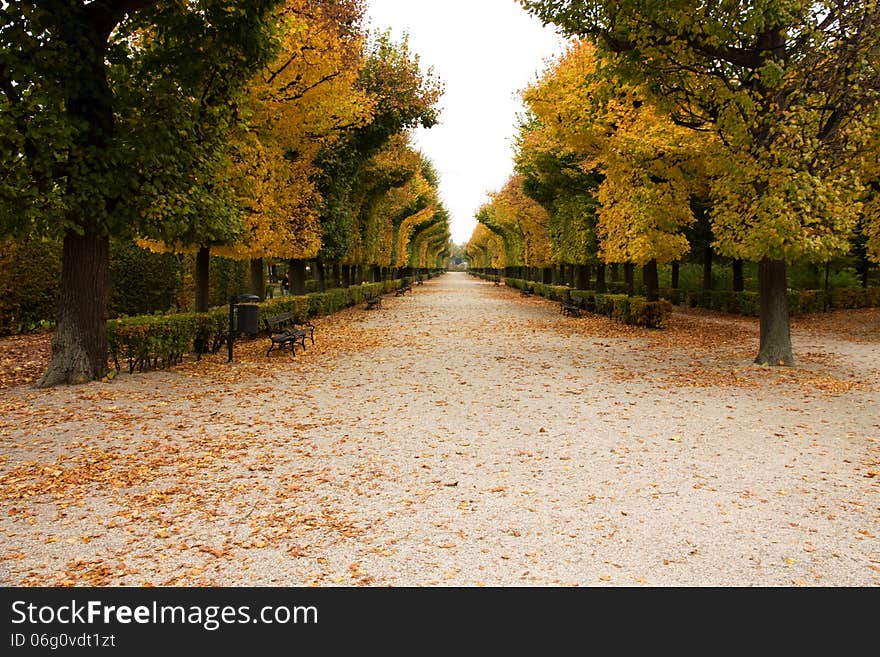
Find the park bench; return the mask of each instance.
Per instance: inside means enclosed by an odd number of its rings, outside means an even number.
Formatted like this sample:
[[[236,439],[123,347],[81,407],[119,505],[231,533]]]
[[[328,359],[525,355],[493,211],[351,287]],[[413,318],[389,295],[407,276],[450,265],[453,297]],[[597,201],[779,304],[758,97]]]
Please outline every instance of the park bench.
[[[378,308],[381,306],[381,296],[377,296],[373,297],[368,295],[365,299],[366,305],[366,310],[370,310]]]
[[[267,352],[267,358],[273,350],[289,346],[292,354],[295,355],[295,347],[298,342],[305,352],[305,339],[309,332],[296,327],[297,323],[289,311],[278,315],[263,318],[264,325],[269,333],[270,346]],[[314,345],[314,328],[311,324],[305,323],[307,327],[311,329],[311,337]]]
[[[573,317],[581,317],[581,310],[579,306],[573,303],[562,301],[561,306],[562,314]]]
[[[416,279],[415,285],[419,286],[424,284],[424,282],[420,277],[417,281]]]
[[[521,291],[521,295],[524,296],[530,296],[534,295],[535,291],[533,287],[529,286],[524,288]]]
[[[412,288],[410,284],[405,284],[398,288],[395,292],[395,296],[404,296],[408,292],[412,292]]]
[[[493,280],[494,286],[500,286],[501,284],[500,278],[499,277],[495,277],[494,282]]]

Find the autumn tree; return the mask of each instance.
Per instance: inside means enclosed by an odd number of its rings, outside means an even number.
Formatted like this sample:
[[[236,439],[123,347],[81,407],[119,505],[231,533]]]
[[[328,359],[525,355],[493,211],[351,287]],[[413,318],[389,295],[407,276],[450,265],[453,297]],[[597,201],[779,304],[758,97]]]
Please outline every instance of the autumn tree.
[[[847,249],[847,240],[857,221],[861,186],[853,169],[870,133],[865,123],[876,105],[880,86],[878,48],[880,44],[880,4],[831,0],[807,3],[790,0],[770,0],[760,3],[644,2],[640,0],[522,0],[521,4],[546,22],[554,22],[570,34],[592,37],[607,51],[619,54],[614,60],[621,74],[647,85],[680,125],[714,131],[726,152],[713,187],[712,221],[718,250],[724,255],[758,261],[761,299],[760,346],[756,362],[764,364],[793,364],[787,300],[787,263],[799,260],[825,261]]]
[[[480,221],[476,226],[465,248],[465,253],[470,268],[478,270],[489,269],[495,269],[514,265],[509,265],[505,256],[505,248],[502,236],[490,229]]]
[[[323,200],[320,212],[322,231],[321,257],[327,261],[360,264],[353,259],[358,252],[358,242],[363,240],[364,211],[369,212],[368,198],[362,193],[370,173],[369,167],[373,158],[385,148],[392,137],[419,126],[429,128],[437,123],[439,110],[436,105],[442,92],[442,86],[431,71],[422,71],[418,56],[411,52],[407,40],[396,44],[386,31],[372,36],[366,47],[358,78],[358,88],[369,96],[374,103],[371,120],[364,125],[347,131],[342,139],[332,147],[324,150],[319,158],[321,169],[319,185]]]
[[[551,265],[551,248],[547,233],[548,215],[543,207],[524,193],[522,176],[514,174],[500,191],[490,194],[489,201],[482,206],[476,214],[477,220],[495,233],[501,238],[504,250],[503,267],[519,267],[546,268]]]
[[[233,183],[244,214],[246,233],[237,243],[215,251],[221,255],[252,259],[252,291],[262,296],[263,258],[281,258],[298,261],[314,258],[318,255],[322,238],[319,211],[322,201],[317,182],[320,172],[316,158],[322,149],[329,149],[349,131],[366,125],[373,117],[374,100],[358,85],[365,36],[360,27],[364,4],[359,0],[286,0],[275,15],[281,42],[279,54],[259,71],[248,83],[244,121],[232,140]]]
[[[0,184],[0,226],[4,232],[53,234],[63,237],[63,261],[59,310],[50,365],[38,386],[84,382],[104,375],[107,364],[106,326],[110,235],[125,236],[140,230],[177,237],[173,221],[197,226],[196,216],[205,217],[200,229],[228,237],[242,229],[236,222],[234,198],[223,192],[224,150],[242,87],[275,46],[269,16],[275,1],[202,0],[180,4],[156,0],[48,1],[4,3],[0,23],[0,153],[4,175]]]
[[[582,156],[549,136],[540,122],[534,116],[520,126],[516,155],[516,170],[522,177],[523,192],[543,206],[548,215],[547,230],[551,248],[551,257],[554,262],[571,264],[576,267],[575,286],[580,290],[588,287],[590,265],[597,265],[597,283],[603,291],[604,263],[598,259],[597,211],[598,207],[598,188],[603,176],[597,171],[585,171],[582,166]]]

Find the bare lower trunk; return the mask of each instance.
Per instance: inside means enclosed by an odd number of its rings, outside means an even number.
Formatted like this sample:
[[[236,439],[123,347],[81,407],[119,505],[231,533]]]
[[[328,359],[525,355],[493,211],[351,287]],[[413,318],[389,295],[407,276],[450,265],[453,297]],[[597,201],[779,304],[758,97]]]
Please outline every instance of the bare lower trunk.
[[[257,259],[251,259],[250,264],[250,293],[263,299],[266,291],[264,262],[262,258]]]
[[[611,282],[619,282],[620,278],[620,272],[618,263],[611,263],[610,268]]]
[[[106,314],[109,283],[109,239],[105,236],[85,235],[81,236],[71,233],[65,236],[63,245],[62,274],[57,325],[52,341],[52,357],[46,372],[34,387],[43,388],[61,384],[79,384],[101,378],[106,374],[108,349],[106,333]]]
[[[576,268],[576,280],[574,285],[576,289],[582,290],[586,290],[589,283],[589,271],[588,266],[579,264]]]
[[[303,295],[306,291],[306,264],[305,260],[299,259],[291,259],[289,262],[289,282],[291,295]]]
[[[634,267],[633,263],[624,263],[624,277],[626,285],[626,294],[629,296],[633,296],[635,287],[634,276]]]
[[[679,287],[680,269],[680,265],[679,261],[674,261],[671,266],[671,288],[677,290]]]
[[[702,287],[703,291],[710,291],[712,288],[712,268],[714,251],[711,245],[706,245],[703,255],[703,280]]]
[[[605,275],[606,271],[606,267],[605,263],[601,262],[597,264],[596,271],[596,277],[595,292],[601,294],[605,293],[607,289],[606,284]]]
[[[653,259],[643,266],[643,280],[646,290],[646,297],[648,301],[659,301],[659,286],[657,261]]]
[[[736,292],[742,292],[744,288],[743,260],[737,258],[732,261],[733,291]]]
[[[207,247],[203,247],[198,250],[196,261],[195,288],[195,309],[197,313],[203,313],[208,311],[209,307],[209,284],[210,262],[210,249]]]
[[[759,264],[760,310],[760,347],[755,362],[764,365],[779,365],[790,366],[794,364],[791,342],[787,290],[787,271],[785,261],[764,259]]]
[[[316,282],[316,289],[321,292],[325,291],[326,287],[326,275],[324,262],[321,258],[317,258],[314,263],[314,278]]]

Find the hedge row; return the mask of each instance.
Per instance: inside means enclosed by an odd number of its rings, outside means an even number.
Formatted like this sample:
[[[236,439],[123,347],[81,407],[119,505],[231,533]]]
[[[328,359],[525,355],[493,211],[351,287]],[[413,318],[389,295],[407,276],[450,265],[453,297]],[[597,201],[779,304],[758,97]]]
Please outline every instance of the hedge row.
[[[853,309],[873,307],[880,307],[880,287],[868,288],[832,288],[827,296],[823,290],[788,290],[789,311],[791,315],[823,312],[832,309]],[[684,305],[694,308],[698,307],[722,312],[758,317],[760,312],[760,298],[758,292],[746,291],[742,292],[722,291],[690,291],[668,288],[662,288],[659,296],[675,305]],[[520,279],[505,279],[509,286],[521,289],[530,285],[537,294],[555,300],[567,300],[575,291],[566,286],[556,286],[527,281]],[[493,280],[494,276],[486,274],[476,274],[484,279]],[[608,292],[616,292],[620,290],[620,285],[616,285]],[[615,297],[623,295],[610,293],[603,296]]]
[[[793,315],[822,312],[832,309],[852,309],[872,307],[880,307],[880,288],[833,288],[828,295],[822,290],[788,290],[789,313]],[[661,296],[676,304],[684,304],[690,307],[698,307],[724,312],[758,317],[760,310],[760,298],[758,292],[733,292],[729,291],[685,292],[670,289],[661,291]]]
[[[213,309],[203,314],[190,313],[131,317],[108,321],[107,330],[109,350],[115,369],[119,370],[121,361],[128,363],[129,372],[159,367],[169,367],[181,361],[183,356],[194,351],[198,354],[218,351],[227,339],[229,311],[228,306]],[[334,313],[344,308],[363,302],[368,294],[374,296],[394,291],[401,284],[402,280],[390,280],[299,296],[287,296],[268,300],[258,304],[261,318],[289,312],[299,321]]]
[[[587,290],[575,290],[565,286],[541,284],[521,279],[505,278],[506,286],[521,290],[530,286],[535,293],[548,299],[563,302],[573,303],[585,310],[592,313],[605,316],[625,324],[651,328],[661,328],[665,326],[672,310],[672,305],[668,300],[662,299],[656,302],[649,302],[646,298],[636,296],[630,297],[624,294],[600,294]],[[479,277],[493,281],[494,276],[483,274]]]

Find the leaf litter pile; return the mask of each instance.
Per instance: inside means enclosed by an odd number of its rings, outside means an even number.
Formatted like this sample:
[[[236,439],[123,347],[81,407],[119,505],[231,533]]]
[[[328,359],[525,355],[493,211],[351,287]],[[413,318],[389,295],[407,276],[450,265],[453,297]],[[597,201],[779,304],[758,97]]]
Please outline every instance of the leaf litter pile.
[[[188,361],[170,370],[118,375],[113,381],[40,392],[23,386],[38,377],[48,358],[48,335],[0,340],[0,493],[2,497],[0,579],[7,585],[670,585],[875,585],[880,583],[880,497],[880,414],[877,410],[880,315],[876,309],[797,318],[793,323],[797,368],[761,368],[750,363],[757,344],[757,320],[692,310],[677,311],[665,331],[638,330],[595,317],[562,318],[556,305],[453,273],[368,313],[360,306],[317,321],[316,344],[303,353],[265,356],[266,338],[238,342],[231,366],[223,354]]]

